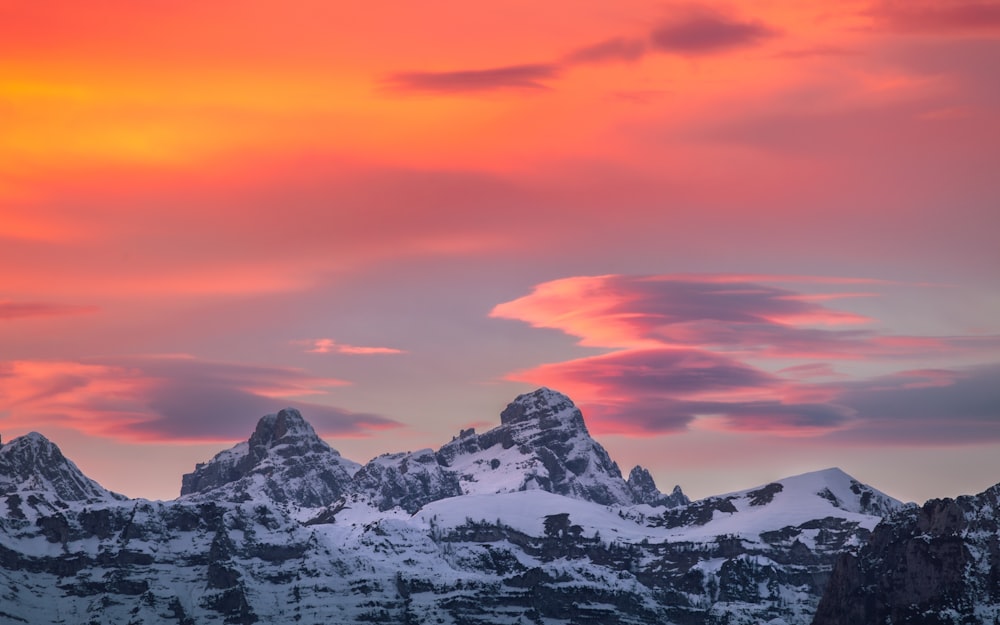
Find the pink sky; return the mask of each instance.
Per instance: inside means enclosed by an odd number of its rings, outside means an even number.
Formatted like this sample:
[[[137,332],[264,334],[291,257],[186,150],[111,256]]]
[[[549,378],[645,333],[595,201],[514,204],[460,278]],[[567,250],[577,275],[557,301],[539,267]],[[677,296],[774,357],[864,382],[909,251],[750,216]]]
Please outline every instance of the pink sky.
[[[543,384],[570,394],[623,470],[643,463],[665,489],[678,482],[693,496],[704,496],[833,465],[903,499],[975,492],[1000,480],[1000,191],[995,174],[1000,157],[1000,3],[987,1],[760,2],[756,3],[569,2],[283,3],[269,1],[201,3],[44,1],[0,4],[0,428],[4,441],[34,429],[50,437],[93,478],[128,495],[170,499],[193,464],[248,436],[259,416],[296,405],[337,450],[360,463],[381,452],[439,446],[464,427],[489,428],[513,396]]]

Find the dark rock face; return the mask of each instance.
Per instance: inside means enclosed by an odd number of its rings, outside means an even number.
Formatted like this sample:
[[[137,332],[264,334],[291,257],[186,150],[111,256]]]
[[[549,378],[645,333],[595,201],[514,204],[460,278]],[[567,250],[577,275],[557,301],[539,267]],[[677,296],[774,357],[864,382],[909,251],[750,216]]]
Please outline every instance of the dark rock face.
[[[194,472],[182,476],[181,496],[203,496],[235,502],[249,501],[260,498],[303,507],[323,507],[336,501],[346,490],[357,464],[345,459],[318,436],[296,409],[286,408],[277,413],[261,418],[249,440],[218,454],[209,462],[197,465]]]
[[[855,555],[845,554],[838,560],[829,585],[818,607],[814,625],[909,623],[921,625],[991,623],[1000,621],[1000,529],[998,523],[1000,484],[978,495],[929,501],[918,509],[908,509],[888,517],[876,527],[869,542]]]
[[[361,493],[369,495],[377,507],[383,511],[397,506],[412,514],[428,503],[449,497],[460,496],[462,492],[457,476],[439,464],[437,457],[430,449],[408,453],[388,454],[374,459],[356,473],[349,488],[354,493]]]
[[[627,482],[628,487],[632,494],[636,503],[641,503],[653,506],[663,506],[671,508],[687,505],[690,501],[679,486],[675,486],[670,495],[665,495],[660,492],[648,470],[638,465],[630,472]]]

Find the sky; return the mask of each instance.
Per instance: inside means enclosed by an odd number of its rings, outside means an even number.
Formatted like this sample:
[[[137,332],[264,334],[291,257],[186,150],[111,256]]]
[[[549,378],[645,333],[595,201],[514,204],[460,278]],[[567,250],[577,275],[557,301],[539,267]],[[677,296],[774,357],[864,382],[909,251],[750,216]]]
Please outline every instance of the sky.
[[[170,500],[193,465],[248,437],[260,416],[294,405],[342,455],[362,463],[381,453],[439,447],[463,428],[490,429],[515,395],[544,385],[567,394],[581,407],[590,431],[625,471],[646,465],[663,491],[678,483],[693,498],[747,488],[796,473],[836,466],[895,497],[913,501],[978,492],[1000,481],[1000,85],[1000,2],[985,0],[764,0],[752,3],[610,0],[365,2],[0,0],[0,434],[4,441],[39,430],[102,485],[130,496]]]

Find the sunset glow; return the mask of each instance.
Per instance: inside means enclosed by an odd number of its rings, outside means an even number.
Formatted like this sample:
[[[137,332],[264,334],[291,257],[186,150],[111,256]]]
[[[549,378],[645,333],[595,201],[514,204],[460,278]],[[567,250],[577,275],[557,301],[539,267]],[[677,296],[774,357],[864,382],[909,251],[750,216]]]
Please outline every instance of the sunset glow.
[[[226,444],[245,438],[261,414],[296,405],[336,449],[360,463],[381,452],[440,446],[469,423],[491,423],[514,395],[543,384],[571,395],[622,466],[643,463],[665,485],[679,482],[694,495],[719,491],[689,455],[742,441],[755,448],[752,474],[780,477],[805,444],[821,466],[844,464],[859,446],[892,447],[896,467],[863,477],[903,498],[970,492],[1000,480],[1000,460],[981,467],[982,479],[955,469],[947,494],[920,490],[920,459],[930,448],[948,458],[1000,446],[1000,192],[995,171],[1000,160],[1000,3],[975,0],[721,3],[599,2],[207,2],[0,2],[0,432],[5,440],[32,430],[66,432],[77,463],[109,488],[147,497],[175,496],[188,456],[163,454],[146,477],[121,476],[107,466],[108,446]],[[732,471],[749,470],[734,453]]]

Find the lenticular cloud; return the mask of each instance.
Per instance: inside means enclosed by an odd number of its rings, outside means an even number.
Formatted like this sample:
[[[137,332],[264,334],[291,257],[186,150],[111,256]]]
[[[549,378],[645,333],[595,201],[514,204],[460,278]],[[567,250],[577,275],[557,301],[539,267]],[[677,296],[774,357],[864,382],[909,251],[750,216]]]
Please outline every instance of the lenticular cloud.
[[[699,421],[707,428],[797,436],[834,436],[855,439],[877,436],[902,424],[908,413],[919,417],[907,421],[907,442],[939,443],[941,431],[949,430],[949,442],[969,442],[982,437],[1000,439],[1000,428],[990,425],[1000,414],[1000,397],[982,382],[997,367],[969,366],[962,359],[992,353],[1000,343],[1000,337],[947,337],[886,335],[873,328],[877,320],[828,305],[837,299],[876,295],[868,292],[807,292],[778,287],[774,283],[798,282],[812,286],[876,285],[875,281],[800,277],[716,275],[700,276],[636,276],[608,275],[565,278],[537,285],[529,295],[496,306],[490,316],[523,321],[535,327],[558,329],[579,339],[579,345],[613,350],[588,357],[548,363],[508,374],[509,379],[563,389],[585,407],[596,431],[608,433],[677,432]],[[931,370],[915,370],[913,361],[930,357],[952,359],[954,366]],[[975,399],[966,411],[954,398],[958,389],[966,389]],[[847,374],[860,362],[879,371],[875,374]]]

